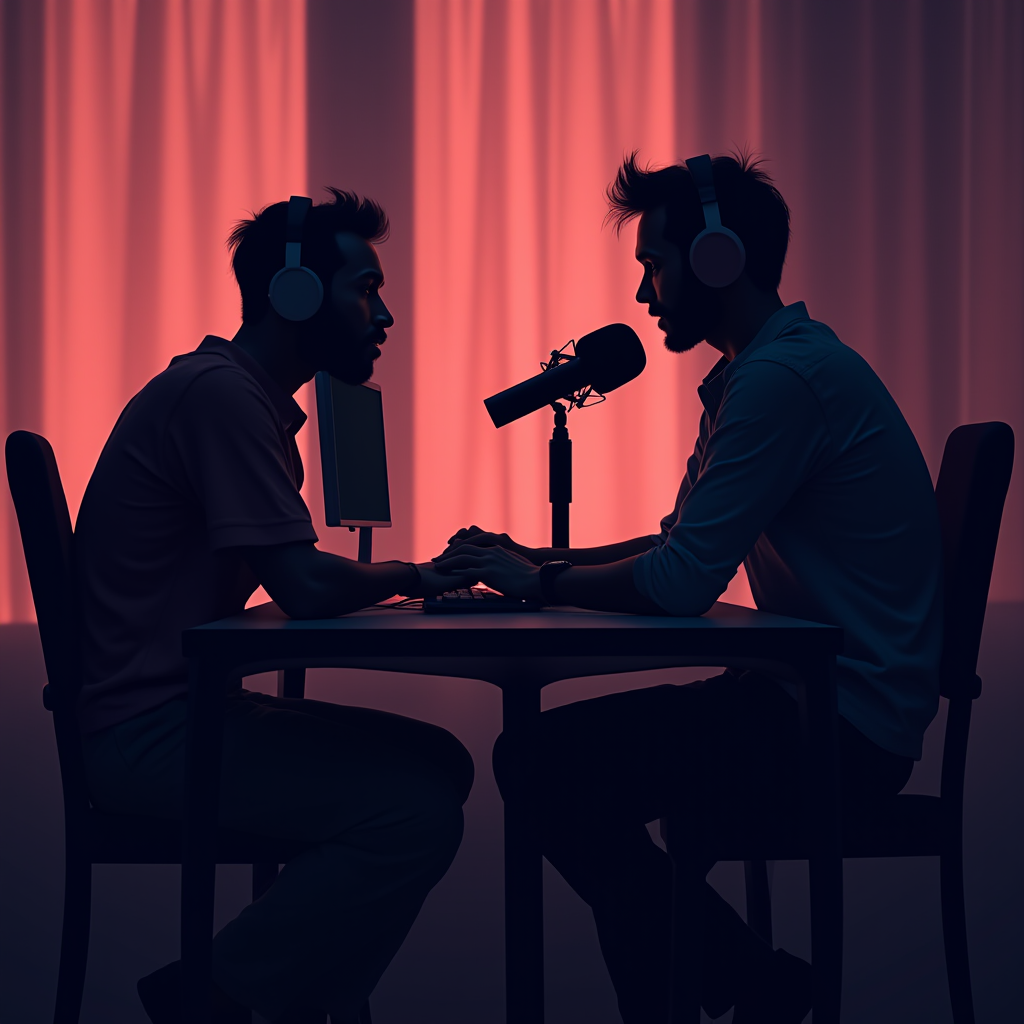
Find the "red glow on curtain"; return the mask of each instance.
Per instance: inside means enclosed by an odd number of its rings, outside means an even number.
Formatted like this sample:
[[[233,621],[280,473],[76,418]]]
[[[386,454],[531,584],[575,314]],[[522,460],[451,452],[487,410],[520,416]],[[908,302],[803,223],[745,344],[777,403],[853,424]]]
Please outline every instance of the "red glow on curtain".
[[[467,515],[538,543],[545,542],[547,503],[543,465],[550,418],[540,413],[497,432],[489,422],[481,398],[530,375],[547,351],[627,312],[650,341],[652,331],[629,305],[630,246],[602,228],[605,188],[624,150],[639,143],[666,159],[674,150],[671,92],[671,3],[629,6],[642,17],[625,17],[628,5],[458,2],[417,4],[416,32],[416,463],[417,553],[428,554]],[[595,412],[571,414],[576,461],[574,541],[606,539],[607,530],[622,526],[623,510],[594,456],[602,440],[637,402],[640,381]],[[635,119],[639,96],[664,95],[662,106]],[[597,482],[602,496],[600,511],[587,500]],[[453,412],[460,426],[451,430]]]
[[[420,0],[416,7],[415,172],[415,556],[436,554],[454,529],[472,521],[536,546],[551,542],[546,463],[552,416],[544,410],[495,431],[481,399],[534,373],[549,351],[606,323],[624,321],[638,330],[649,355],[644,376],[614,393],[602,407],[569,414],[569,431],[575,445],[571,541],[581,547],[653,532],[671,505],[692,443],[699,410],[694,388],[714,359],[680,359],[665,351],[653,322],[633,298],[640,277],[631,226],[619,238],[605,225],[605,191],[626,152],[639,148],[644,159],[660,164],[677,160],[674,7],[670,0],[651,2],[494,2]]]
[[[632,298],[638,280],[631,227],[618,239],[603,226],[605,187],[629,149],[655,164],[744,145],[761,152],[793,211],[793,237],[781,291],[785,301],[801,300],[871,362],[906,414],[934,474],[946,436],[958,423],[1003,418],[1024,438],[1024,50],[1024,6],[1015,0],[970,4],[732,0],[678,4],[627,0],[415,0],[415,75],[394,65],[361,95],[358,117],[340,122],[323,181],[375,193],[386,165],[396,232],[382,253],[392,289],[404,275],[411,218],[415,227],[413,345],[386,350],[386,366],[413,357],[414,410],[407,410],[405,375],[387,408],[392,439],[413,434],[415,481],[393,481],[393,492],[415,496],[399,514],[416,524],[414,557],[434,555],[454,528],[472,520],[537,544],[547,541],[546,445],[551,421],[541,412],[496,432],[481,398],[528,376],[551,348],[613,319],[633,324],[648,348],[649,369],[599,408],[570,416],[575,458],[574,543],[597,543],[651,530],[669,506],[697,426],[696,383],[715,358],[705,347],[678,358],[665,352],[655,326]],[[5,428],[42,430],[53,440],[73,509],[116,413],[146,380],[208,331],[232,334],[239,317],[223,241],[233,219],[306,186],[306,74],[320,97],[363,86],[354,73],[343,90],[321,69],[306,67],[306,4],[299,0],[217,3],[212,0],[8,0],[1,6],[0,321],[0,418]],[[1024,599],[1024,473],[1019,466],[1010,487],[992,587],[994,599]],[[0,488],[0,621],[31,618],[31,603],[7,488]],[[379,5],[347,32],[348,51],[380,36]],[[414,160],[408,160],[407,118],[394,115],[406,94],[415,118]],[[320,60],[337,63],[333,38],[322,38]],[[407,322],[399,308],[392,343],[402,346]],[[401,174],[416,205],[410,219]]]
[[[472,521],[536,545],[549,539],[546,469],[549,416],[540,412],[496,432],[480,400],[528,376],[550,349],[607,321],[622,320],[636,327],[648,350],[648,370],[598,409],[570,415],[575,467],[572,540],[589,545],[651,531],[668,508],[696,432],[699,408],[692,389],[716,358],[705,346],[678,358],[663,351],[658,332],[632,299],[638,279],[630,227],[619,240],[602,227],[604,190],[624,153],[636,148],[652,164],[743,147],[762,155],[793,213],[793,237],[780,292],[785,302],[801,301],[871,363],[908,418],[934,475],[947,435],[962,422],[1002,419],[1024,437],[1024,191],[1024,6],[1014,0],[958,5],[741,0],[678,4],[621,0],[418,0],[416,10],[415,117],[415,554],[421,558],[439,551],[451,530]],[[992,585],[993,600],[1024,598],[1024,471],[1018,468],[1010,487]]]
[[[38,228],[42,237],[42,338],[5,338],[5,345],[41,344],[42,414],[37,423],[8,423],[42,431],[53,444],[73,515],[102,445],[126,401],[175,354],[193,349],[207,332],[231,336],[239,323],[239,302],[224,243],[233,222],[266,204],[306,190],[305,4],[296,0],[262,0],[256,3],[217,3],[206,0],[46,0],[43,30],[42,206]],[[0,620],[32,617],[26,592],[13,596],[7,578],[0,582]],[[6,497],[3,512],[13,513]]]

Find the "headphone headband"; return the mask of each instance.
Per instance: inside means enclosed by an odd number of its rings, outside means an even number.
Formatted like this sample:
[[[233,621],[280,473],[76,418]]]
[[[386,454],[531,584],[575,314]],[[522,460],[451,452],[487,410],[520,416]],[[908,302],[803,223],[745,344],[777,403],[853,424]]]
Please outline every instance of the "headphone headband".
[[[310,319],[320,308],[323,298],[323,286],[317,275],[310,269],[301,265],[301,239],[307,215],[312,205],[311,198],[303,196],[291,196],[287,208],[285,259],[284,267],[276,273],[271,282],[268,294],[272,307],[284,318],[296,322]]]
[[[708,153],[685,160],[686,166],[697,189],[705,221],[705,228],[696,237],[690,247],[689,260],[695,276],[705,285],[715,288],[727,287],[735,282],[741,274],[745,265],[745,249],[741,240],[733,231],[722,225],[720,211],[714,184],[712,161]]]
[[[300,242],[305,220],[312,205],[312,201],[310,197],[292,195],[289,200],[287,211],[286,242]]]
[[[685,163],[698,190],[698,194],[702,204],[711,203],[717,203],[717,198],[713,180],[713,170],[710,156],[707,154],[687,159]]]

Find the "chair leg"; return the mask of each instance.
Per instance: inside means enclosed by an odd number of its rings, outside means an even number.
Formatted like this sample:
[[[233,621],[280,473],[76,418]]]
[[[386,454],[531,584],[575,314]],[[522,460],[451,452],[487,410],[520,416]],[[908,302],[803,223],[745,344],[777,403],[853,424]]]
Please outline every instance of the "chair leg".
[[[663,834],[673,865],[673,877],[671,901],[671,929],[669,995],[669,1024],[700,1024],[700,980],[702,972],[702,888],[704,876],[695,860],[677,853],[675,838],[680,825],[674,815],[663,819]]]
[[[60,956],[54,1017],[54,1024],[79,1024],[87,961],[90,930],[92,866],[90,862],[67,851],[66,858],[64,906]]]
[[[267,891],[277,878],[279,871],[279,865],[275,863],[253,863],[252,868],[252,902],[256,901]]]
[[[948,982],[954,1024],[974,1024],[975,1020],[969,962],[963,880],[963,866],[962,849],[940,855],[940,886],[943,933]]]
[[[773,946],[771,911],[771,899],[766,860],[749,860],[744,862],[746,906],[746,917],[748,926],[769,946]]]

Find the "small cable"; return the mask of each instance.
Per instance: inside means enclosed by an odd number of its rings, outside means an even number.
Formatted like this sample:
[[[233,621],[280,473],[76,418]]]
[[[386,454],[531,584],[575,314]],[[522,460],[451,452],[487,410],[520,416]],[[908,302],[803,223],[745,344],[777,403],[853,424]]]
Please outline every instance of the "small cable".
[[[417,598],[404,598],[397,601],[382,602],[376,603],[371,607],[392,610],[419,610],[422,608],[423,598],[415,597]]]

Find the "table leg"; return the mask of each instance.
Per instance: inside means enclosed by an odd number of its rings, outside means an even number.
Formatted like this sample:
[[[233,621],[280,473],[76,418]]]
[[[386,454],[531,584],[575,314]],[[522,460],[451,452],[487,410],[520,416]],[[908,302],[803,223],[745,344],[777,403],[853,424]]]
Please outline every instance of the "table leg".
[[[809,872],[814,982],[814,1024],[838,1024],[840,1016],[842,977],[843,911],[843,868],[841,840],[838,734],[834,665],[829,661],[808,674],[807,685],[802,688],[801,710],[805,733],[805,806],[808,812],[810,849]]]
[[[215,666],[194,666],[190,670],[187,718],[185,811],[183,832],[181,905],[182,1019],[194,1024],[212,1024],[211,971],[214,900],[216,872],[216,833],[219,811],[219,790],[223,733],[224,677]]]
[[[507,736],[516,738],[516,747],[527,753],[520,782],[506,793],[504,807],[506,1010],[506,1024],[544,1024],[542,861],[535,804],[532,795],[537,777],[537,749],[540,709],[540,690],[523,680],[519,684],[511,682],[503,686],[503,727]]]
[[[277,696],[285,698],[304,698],[305,668],[291,668],[277,671]]]

